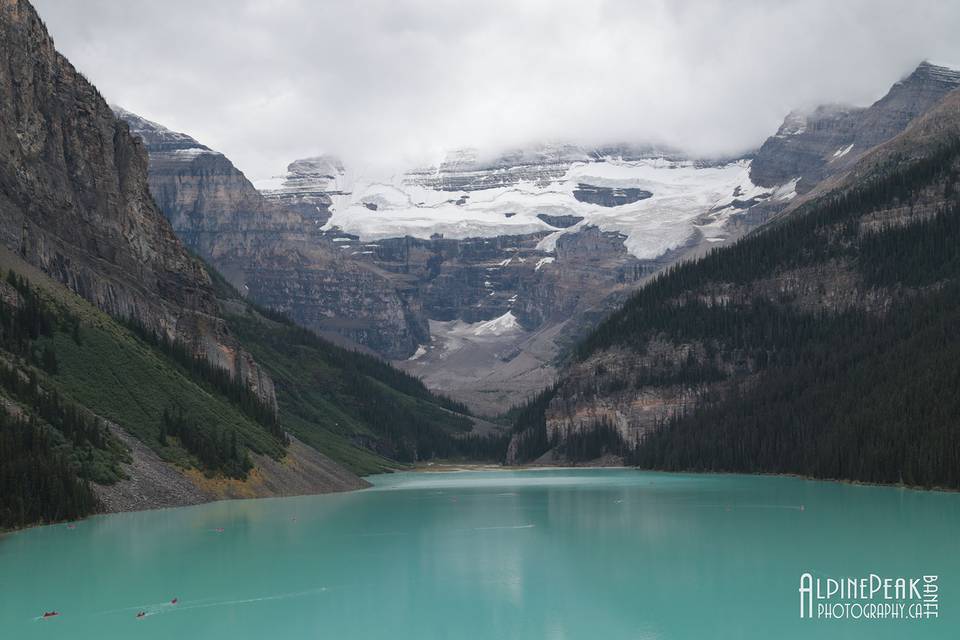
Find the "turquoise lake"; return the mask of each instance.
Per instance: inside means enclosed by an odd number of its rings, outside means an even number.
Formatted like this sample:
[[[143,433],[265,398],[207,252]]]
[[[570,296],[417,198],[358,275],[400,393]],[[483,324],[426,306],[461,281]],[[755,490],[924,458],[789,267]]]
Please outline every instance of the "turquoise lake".
[[[960,494],[859,486],[774,477],[666,474],[623,470],[559,470],[507,472],[403,473],[375,477],[373,489],[347,494],[217,503],[187,508],[95,517],[75,524],[44,527],[0,537],[0,638],[130,639],[423,638],[687,639],[692,638],[960,638]],[[820,576],[939,576],[939,618],[922,620],[800,620],[798,586],[802,572]],[[59,618],[37,619],[46,610],[59,610]]]

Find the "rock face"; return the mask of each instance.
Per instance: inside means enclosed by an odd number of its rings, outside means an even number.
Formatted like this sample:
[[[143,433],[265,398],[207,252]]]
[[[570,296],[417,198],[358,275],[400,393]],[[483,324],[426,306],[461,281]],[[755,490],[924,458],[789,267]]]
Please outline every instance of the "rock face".
[[[369,348],[388,358],[406,358],[416,350],[417,346],[428,339],[428,330],[417,297],[403,297],[392,281],[370,266],[334,253],[337,249],[320,250],[316,246],[288,244],[276,246],[253,257],[254,261],[244,263],[245,288],[251,298],[266,306],[283,312],[301,325],[325,333],[337,334]]]
[[[427,335],[426,320],[420,316],[418,300],[405,298],[393,282],[371,265],[357,261],[318,230],[328,216],[329,196],[314,189],[318,181],[335,191],[324,179],[325,165],[319,162],[301,162],[292,164],[290,183],[273,197],[264,198],[227,158],[191,138],[118,108],[116,114],[129,124],[133,133],[143,140],[149,155],[149,185],[155,199],[185,244],[224,274],[231,283],[252,300],[285,313],[304,326],[326,333],[336,333],[394,359],[410,356]]]
[[[330,194],[337,195],[343,192],[337,178],[343,175],[344,167],[338,159],[330,156],[297,160],[290,164],[284,177],[276,180],[276,184],[262,192],[266,198],[288,209],[296,211],[306,219],[313,220],[316,225],[324,225],[330,217],[329,207],[331,203]]]
[[[192,345],[197,352],[246,380],[265,399],[274,400],[273,383],[232,339],[219,317],[216,300],[206,271],[185,250],[154,203],[148,190],[146,156],[143,146],[129,134],[128,125],[118,120],[95,88],[58,52],[33,8],[23,0],[1,0],[0,5],[0,94],[0,241],[33,264],[112,315],[135,319],[149,328]]]
[[[758,185],[770,187],[798,179],[797,191],[804,194],[826,177],[849,169],[867,150],[901,133],[911,121],[928,110],[948,93],[960,85],[960,72],[923,62],[905,79],[895,84],[883,98],[866,108],[837,105],[821,106],[809,113],[795,112],[789,114],[775,136],[768,139],[758,151],[751,166],[751,180]]]
[[[538,218],[554,228],[569,228],[581,222],[584,218],[580,216],[570,215],[553,215],[541,213],[537,215]]]
[[[185,134],[174,132],[115,106],[115,114],[130,126],[131,133],[142,140],[149,156],[148,179],[151,193],[177,234],[189,248],[206,259],[218,263],[256,248],[268,233],[281,242],[286,234],[301,238],[305,231],[304,218],[297,213],[268,205],[240,171],[223,155],[211,150]]]
[[[411,280],[418,291],[424,314],[431,318],[431,341],[411,359],[398,364],[422,378],[431,386],[453,394],[482,413],[493,415],[552,382],[552,362],[563,347],[567,346],[652,273],[663,267],[665,262],[639,260],[626,250],[622,233],[601,231],[598,227],[585,226],[561,236],[549,252],[541,246],[543,234],[462,240],[401,238],[368,243],[350,239],[362,255],[382,269]],[[493,332],[491,323],[502,325],[508,315],[515,323],[509,332]]]
[[[614,207],[632,203],[653,196],[652,192],[637,188],[619,188],[603,187],[580,183],[572,193],[578,201],[595,204],[607,207]]]
[[[514,185],[522,181],[546,184],[564,174],[572,163],[590,161],[590,155],[582,148],[575,145],[561,144],[557,145],[542,145],[538,147],[511,151],[494,158],[482,158],[474,149],[463,149],[452,152],[436,169],[430,168],[410,172],[410,179],[432,189],[451,192],[483,190]]]
[[[365,242],[352,235],[339,234],[333,239],[344,252],[389,274],[398,283],[409,282],[409,295],[419,300],[421,312],[431,319],[443,322],[460,319],[468,323],[484,322],[512,311],[527,329],[536,329],[549,320],[565,319],[585,300],[597,302],[612,289],[636,281],[660,267],[662,262],[638,260],[626,251],[623,234],[602,231],[597,227],[588,225],[561,236],[549,251],[540,246],[545,234],[516,235],[457,240],[438,237],[429,240],[407,237]]]

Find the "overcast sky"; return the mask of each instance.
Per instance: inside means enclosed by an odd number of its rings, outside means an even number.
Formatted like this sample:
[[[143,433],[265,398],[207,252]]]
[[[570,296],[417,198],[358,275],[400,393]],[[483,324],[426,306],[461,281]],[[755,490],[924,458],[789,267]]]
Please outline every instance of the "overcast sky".
[[[960,3],[951,1],[805,0],[788,1],[494,0],[451,2],[431,0],[33,0],[59,48],[114,103],[191,136],[224,153],[253,179],[278,175],[292,159],[323,153],[337,153],[349,163],[401,166],[432,161],[447,148],[472,145],[488,150],[548,139],[593,144],[620,141],[670,143],[704,155],[734,152],[759,145],[790,109],[825,102],[871,103],[923,59],[960,66]]]

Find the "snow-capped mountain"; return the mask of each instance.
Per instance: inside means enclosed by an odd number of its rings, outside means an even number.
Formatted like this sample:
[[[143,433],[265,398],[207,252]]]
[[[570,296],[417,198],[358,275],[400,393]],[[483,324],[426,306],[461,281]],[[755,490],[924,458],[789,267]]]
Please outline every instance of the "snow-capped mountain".
[[[772,187],[759,187],[750,180],[750,159],[695,160],[674,150],[635,145],[590,149],[568,144],[545,145],[484,158],[472,150],[457,150],[435,166],[390,175],[375,175],[327,156],[298,160],[281,177],[255,183],[267,199],[294,207],[313,220],[344,256],[369,264],[394,278],[404,295],[417,302],[429,324],[431,340],[404,365],[435,386],[453,391],[494,413],[497,405],[550,383],[551,362],[562,344],[567,344],[654,272],[679,259],[740,236],[794,196],[795,179]]]
[[[343,254],[392,276],[405,296],[417,302],[429,323],[431,340],[404,365],[432,384],[488,411],[549,383],[554,356],[659,269],[744,235],[776,213],[797,206],[814,187],[848,171],[861,156],[895,135],[960,84],[960,73],[924,62],[872,106],[827,105],[789,114],[777,132],[754,153],[735,158],[702,160],[688,157],[674,149],[635,145],[589,148],[568,144],[547,144],[486,157],[473,150],[454,151],[434,166],[415,168],[393,175],[379,175],[326,156],[295,161],[281,177],[255,183],[268,198],[296,206]],[[487,333],[486,324],[506,318],[511,320],[510,331]]]
[[[256,184],[272,199],[328,196],[330,215],[323,229],[338,229],[368,241],[407,236],[426,239],[437,235],[455,239],[544,234],[540,249],[551,252],[558,237],[593,225],[606,232],[623,233],[627,250],[638,259],[654,259],[668,251],[702,239],[721,241],[728,237],[727,221],[748,207],[769,199],[785,201],[794,196],[792,181],[766,189],[751,183],[749,159],[703,162],[652,152],[613,156],[569,145],[556,145],[535,150],[512,152],[485,163],[477,161],[474,151],[457,151],[436,168],[414,170],[394,176],[373,177],[321,157],[292,163],[285,178]],[[306,166],[321,168],[311,173],[304,171]]]

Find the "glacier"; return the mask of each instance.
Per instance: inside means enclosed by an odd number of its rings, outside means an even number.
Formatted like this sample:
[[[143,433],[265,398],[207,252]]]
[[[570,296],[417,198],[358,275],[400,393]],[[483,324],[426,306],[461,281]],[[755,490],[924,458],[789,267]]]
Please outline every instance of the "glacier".
[[[329,217],[321,229],[348,233],[365,242],[407,236],[427,239],[440,236],[453,239],[536,234],[543,234],[538,249],[551,253],[559,237],[590,225],[625,235],[625,248],[638,259],[654,259],[697,238],[717,242],[727,238],[725,226],[731,215],[766,199],[789,199],[794,185],[788,183],[775,188],[761,188],[750,181],[750,159],[708,162],[661,155],[646,157],[565,152],[565,156],[522,165],[509,164],[513,157],[484,165],[452,160],[433,168],[413,170],[388,176],[373,176],[325,156],[293,162],[286,175],[254,183],[268,196],[315,191],[329,197]],[[639,199],[612,206],[579,200],[575,192],[584,188],[616,192],[615,203],[629,200],[623,193]],[[561,228],[556,219],[571,223]]]

